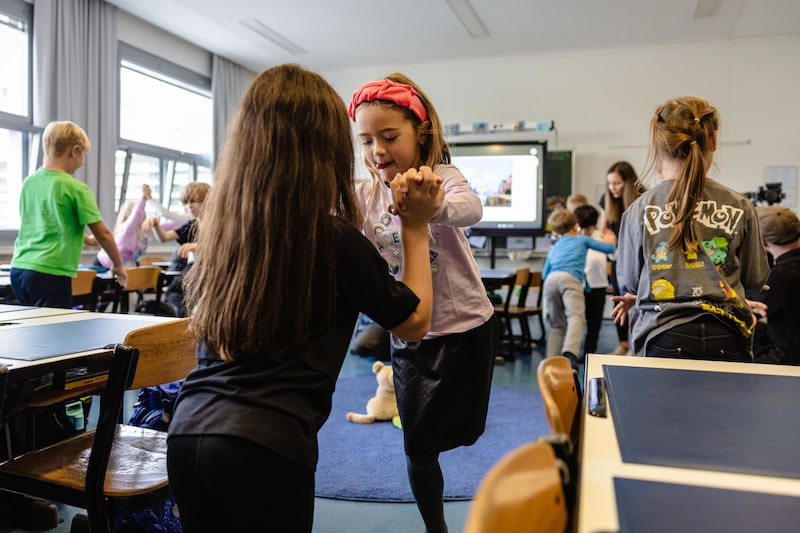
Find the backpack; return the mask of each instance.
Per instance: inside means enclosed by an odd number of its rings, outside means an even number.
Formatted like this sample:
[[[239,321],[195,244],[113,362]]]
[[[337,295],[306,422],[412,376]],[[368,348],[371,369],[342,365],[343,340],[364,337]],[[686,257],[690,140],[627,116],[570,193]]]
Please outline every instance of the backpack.
[[[128,421],[130,425],[163,431],[167,430],[174,405],[183,382],[183,380],[140,389],[133,413]],[[146,510],[117,516],[112,529],[113,533],[183,533],[182,527],[176,503],[173,498],[169,498],[163,503]]]
[[[164,301],[157,302],[151,299],[146,299],[140,298],[136,305],[135,310],[136,313],[147,314],[159,316],[175,317],[177,314],[173,306]]]

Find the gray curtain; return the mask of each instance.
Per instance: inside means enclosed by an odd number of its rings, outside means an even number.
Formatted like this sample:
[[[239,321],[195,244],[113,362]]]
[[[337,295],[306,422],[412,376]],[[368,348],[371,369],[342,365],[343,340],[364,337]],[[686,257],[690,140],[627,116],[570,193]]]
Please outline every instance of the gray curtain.
[[[33,37],[34,43],[33,120],[35,125],[43,127],[52,120],[70,120],[81,126],[87,133],[92,144],[83,168],[76,172],[76,178],[86,182],[93,190],[106,223],[112,226],[115,214],[115,156],[118,140],[117,86],[118,82],[117,33],[117,8],[103,0],[35,0]]]
[[[247,88],[256,75],[252,72],[224,58],[214,54],[212,64],[212,90],[213,112],[213,133],[215,141],[215,154],[219,154],[224,141],[228,123]]]

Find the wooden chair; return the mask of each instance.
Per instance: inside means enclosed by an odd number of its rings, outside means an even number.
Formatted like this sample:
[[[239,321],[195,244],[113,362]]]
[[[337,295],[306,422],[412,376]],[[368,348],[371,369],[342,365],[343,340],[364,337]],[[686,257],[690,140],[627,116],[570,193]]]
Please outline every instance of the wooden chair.
[[[168,258],[157,256],[141,256],[137,261],[137,266],[152,266],[154,262],[165,262],[169,260]]]
[[[465,533],[492,533],[503,532],[526,533],[565,533],[570,523],[570,511],[564,489],[564,476],[569,476],[567,465],[557,457],[553,447],[547,440],[538,439],[513,450],[501,458],[488,472],[479,485],[468,512],[465,525]]]
[[[577,371],[572,367],[569,359],[561,355],[542,359],[537,368],[537,381],[543,400],[549,426],[553,434],[568,434],[576,447],[580,436],[580,418],[583,395]]]
[[[520,315],[520,319],[523,325],[525,333],[530,347],[530,343],[535,343],[540,346],[546,344],[544,318],[542,303],[543,291],[542,275],[541,271],[532,271],[530,274],[525,300],[521,300],[517,311]],[[529,319],[532,317],[537,317],[540,331],[540,335],[537,339],[533,339],[531,333]],[[534,302],[533,306],[527,303],[531,298],[532,293],[535,293]]]
[[[513,332],[513,319],[519,317],[518,312],[520,303],[524,304],[525,299],[527,296],[530,273],[530,269],[525,267],[515,269],[512,284],[508,287],[503,304],[495,304],[495,313],[502,320],[503,331],[501,339],[508,342],[510,351],[512,355],[516,351],[517,345],[515,340],[520,339],[526,348],[530,349],[525,332],[526,328],[521,325],[521,336],[515,336]],[[514,294],[518,291],[520,292],[515,304],[514,298]]]
[[[495,313],[501,322],[500,342],[507,344],[507,349],[503,348],[503,355],[506,360],[513,361],[515,356],[516,348],[515,338],[512,330],[508,312],[512,304],[515,289],[518,285],[518,281],[523,274],[520,271],[524,269],[519,269],[506,278],[498,279],[492,286],[492,290],[501,290],[504,295],[502,303],[495,303],[494,306]]]
[[[95,283],[98,273],[94,270],[78,270],[76,277],[72,277],[72,290],[73,306],[80,306],[84,309],[92,311],[96,310],[97,298],[95,287]]]
[[[128,313],[130,304],[130,294],[134,292],[138,294],[138,299],[143,300],[145,292],[154,292],[156,301],[160,302],[161,298],[162,286],[160,282],[160,278],[162,270],[158,267],[154,266],[143,266],[141,267],[131,267],[126,269],[128,277],[128,283],[124,290],[121,286],[117,285],[115,297],[112,312]]]
[[[97,429],[22,455],[0,465],[0,489],[85,509],[88,515],[78,515],[73,522],[73,530],[83,520],[87,520],[92,533],[105,533],[111,530],[113,516],[142,510],[164,502],[170,495],[166,464],[166,432],[119,424],[125,391],[183,379],[196,364],[195,353],[196,343],[188,328],[189,317],[148,326],[129,332],[124,343],[115,346],[108,378],[101,396]]]
[[[518,298],[508,306],[507,310],[499,311],[496,305],[496,312],[501,313],[506,320],[506,335],[512,334],[508,329],[516,319],[519,323],[521,334],[521,339],[526,351],[531,351],[533,343],[540,345],[545,344],[545,330],[543,318],[543,309],[541,304],[542,296],[542,280],[541,271],[531,271],[526,268],[516,269],[517,279],[515,289],[519,288]],[[533,339],[530,326],[529,318],[537,315],[541,334],[539,338]],[[535,293],[535,304],[531,306],[527,303],[532,293]]]

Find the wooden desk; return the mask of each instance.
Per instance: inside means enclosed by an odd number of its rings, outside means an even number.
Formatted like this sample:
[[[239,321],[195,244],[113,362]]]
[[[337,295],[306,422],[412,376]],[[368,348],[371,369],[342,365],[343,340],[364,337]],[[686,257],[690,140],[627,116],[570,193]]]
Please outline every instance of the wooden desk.
[[[87,311],[61,308],[35,307],[31,307],[5,304],[0,304],[0,326],[16,325],[14,323],[30,318],[38,318],[68,314],[83,313]]]
[[[589,533],[620,531],[618,488],[631,498],[631,486],[638,490],[644,487],[668,487],[667,496],[648,501],[632,513],[645,514],[649,521],[647,531],[727,531],[756,531],[763,532],[796,530],[800,504],[800,478],[790,471],[780,475],[761,475],[752,472],[764,466],[757,461],[779,455],[780,440],[766,436],[785,434],[796,457],[800,444],[791,438],[794,421],[776,418],[778,389],[774,394],[757,386],[758,382],[780,380],[783,391],[795,389],[800,398],[800,367],[589,354],[586,367],[586,403],[583,407],[578,506],[578,533]],[[648,419],[641,421],[645,428],[657,428],[669,440],[668,433],[690,436],[692,443],[676,451],[685,466],[671,466],[623,461],[624,447],[629,451],[631,444],[630,433],[623,429],[624,443],[620,444],[618,424],[630,409],[615,404],[613,388],[608,391],[607,418],[588,415],[588,385],[591,378],[610,377],[618,383],[619,372],[612,367],[640,368],[650,375],[675,376],[675,371],[691,371],[691,377],[711,382],[730,378],[734,381],[750,380],[754,388],[720,398],[720,391],[688,386],[698,380],[686,380],[683,387],[665,384],[672,389],[674,402],[660,402],[648,411]],[[704,468],[696,461],[699,456],[710,463],[730,450],[709,447],[708,441],[726,430],[746,432],[761,443],[742,453],[731,443],[738,461]],[[703,411],[716,404],[743,410],[740,421],[724,426],[731,419],[723,413]],[[680,405],[683,398],[705,393],[712,402],[694,402],[689,408],[699,416],[686,416]],[[718,420],[718,424],[707,425],[705,431],[687,431],[693,420],[704,417]],[[705,498],[700,509],[692,509],[690,498],[696,497]],[[753,423],[753,404],[762,417]],[[658,397],[665,392],[652,387],[652,396]],[[639,396],[644,403],[652,400],[647,393]],[[798,411],[796,400],[787,410]],[[682,416],[670,418],[670,413],[680,412]],[[636,399],[625,398],[626,402],[636,403]],[[615,412],[621,407],[626,413]]]

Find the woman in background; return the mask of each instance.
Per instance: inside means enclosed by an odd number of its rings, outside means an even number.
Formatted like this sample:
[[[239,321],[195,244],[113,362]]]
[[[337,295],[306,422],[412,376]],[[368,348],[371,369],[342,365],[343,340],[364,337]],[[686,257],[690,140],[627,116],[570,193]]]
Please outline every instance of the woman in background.
[[[607,172],[607,186],[606,191],[600,199],[601,217],[600,229],[609,228],[618,238],[621,219],[624,211],[645,191],[632,165],[626,161],[619,161],[610,166]],[[629,353],[628,332],[627,325],[616,324],[619,344],[611,353],[619,355]],[[609,274],[613,295],[620,296],[620,290],[616,272],[617,268],[616,255],[611,253],[610,257]]]

